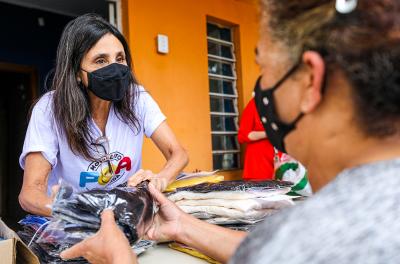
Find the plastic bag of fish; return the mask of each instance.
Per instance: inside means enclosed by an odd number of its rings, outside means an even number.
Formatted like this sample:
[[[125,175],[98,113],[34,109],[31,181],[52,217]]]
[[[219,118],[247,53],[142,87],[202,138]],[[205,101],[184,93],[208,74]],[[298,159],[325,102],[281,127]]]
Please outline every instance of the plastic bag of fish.
[[[294,205],[292,196],[287,195],[291,189],[292,183],[283,181],[270,181],[224,181],[217,183],[205,183],[181,188],[177,188],[175,192],[171,193],[168,197],[171,201],[175,202],[182,210],[198,218],[214,224],[226,225],[237,224],[253,224],[258,222],[270,215],[283,208]]]
[[[63,263],[59,257],[59,253],[84,239],[93,235],[97,232],[100,227],[101,221],[100,215],[103,210],[108,209],[113,209],[116,222],[119,227],[124,233],[132,246],[141,238],[143,237],[152,224],[156,208],[154,200],[148,190],[147,182],[143,182],[136,187],[118,187],[110,190],[102,189],[96,189],[83,192],[75,193],[71,187],[67,185],[62,185],[52,206],[52,218],[47,224],[34,241],[35,247],[39,247],[47,253],[45,263]]]

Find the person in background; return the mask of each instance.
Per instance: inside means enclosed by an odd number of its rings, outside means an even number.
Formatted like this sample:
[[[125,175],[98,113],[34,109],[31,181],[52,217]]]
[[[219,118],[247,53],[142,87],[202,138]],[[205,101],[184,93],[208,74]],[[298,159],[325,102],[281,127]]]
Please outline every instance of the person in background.
[[[254,99],[251,99],[245,108],[242,113],[238,134],[238,141],[242,144],[246,144],[246,149],[245,153],[243,174],[242,176],[244,180],[266,180],[274,178],[274,148],[268,140],[261,121],[257,111]]]
[[[283,180],[293,182],[292,192],[289,194],[307,196],[312,196],[312,189],[307,177],[307,171],[302,164],[294,159],[289,155],[274,148],[268,139],[265,132],[262,121],[259,116],[254,99],[252,98],[243,111],[238,132],[238,139],[241,144],[246,143],[246,149],[244,161],[244,166],[242,178],[245,180]],[[256,48],[256,54],[258,53]]]
[[[162,241],[173,240],[181,242],[221,262],[262,264],[266,263],[285,264],[370,264],[374,263],[396,264],[400,262],[400,152],[400,0],[261,0],[260,14],[261,20],[258,61],[261,69],[261,76],[255,84],[255,101],[260,116],[269,118],[263,125],[270,141],[277,149],[288,153],[307,167],[311,184],[316,191],[313,197],[295,206],[268,217],[247,234],[212,225],[186,214],[151,185],[150,190],[161,207],[148,234],[149,238]],[[85,251],[75,252],[75,256],[98,250],[94,247],[86,247]]]

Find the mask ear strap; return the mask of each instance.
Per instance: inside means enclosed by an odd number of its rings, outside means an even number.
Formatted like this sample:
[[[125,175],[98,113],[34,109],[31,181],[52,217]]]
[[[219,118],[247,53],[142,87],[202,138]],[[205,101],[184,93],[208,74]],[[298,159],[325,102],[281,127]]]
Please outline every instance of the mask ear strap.
[[[299,121],[304,115],[304,113],[300,112],[300,113],[296,118],[294,121],[292,121],[291,125],[295,127],[296,127],[296,125]]]
[[[271,88],[272,91],[276,90],[282,83],[286,81],[286,79],[287,79],[297,70],[301,63],[301,61],[298,62],[294,65],[292,67],[280,80],[276,83],[274,87]]]
[[[260,84],[262,76],[260,75],[257,79],[254,91],[255,93],[258,88],[261,92],[261,88]]]
[[[276,89],[287,79],[298,69],[302,62],[300,59],[296,64],[292,66],[292,67],[275,86],[275,87],[271,88],[274,90]],[[304,113],[300,112],[298,116],[296,117],[294,121],[293,120],[290,124],[286,124],[286,125],[294,127],[296,127],[296,125],[304,115]]]

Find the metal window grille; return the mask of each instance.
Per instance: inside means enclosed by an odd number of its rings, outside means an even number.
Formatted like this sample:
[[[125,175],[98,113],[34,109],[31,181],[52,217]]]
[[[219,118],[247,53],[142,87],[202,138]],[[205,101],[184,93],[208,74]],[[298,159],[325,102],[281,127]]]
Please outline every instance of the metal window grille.
[[[238,96],[236,83],[237,79],[236,69],[235,46],[233,40],[233,29],[212,23],[207,23],[208,62],[209,91],[210,101],[211,135],[212,141],[213,169],[224,169],[222,170],[236,169],[240,167],[240,146],[237,139],[238,127],[238,118],[239,114],[238,110],[237,101]]]
[[[108,0],[107,2],[106,0],[108,11],[108,21],[122,32],[122,22],[121,15],[122,17],[121,10],[121,0]]]

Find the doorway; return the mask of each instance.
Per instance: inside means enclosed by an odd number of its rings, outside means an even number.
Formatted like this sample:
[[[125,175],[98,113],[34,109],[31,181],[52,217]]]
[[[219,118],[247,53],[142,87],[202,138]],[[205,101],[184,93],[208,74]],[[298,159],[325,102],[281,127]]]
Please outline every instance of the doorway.
[[[33,67],[4,63],[0,63],[0,88],[1,93],[0,100],[0,194],[0,213],[1,217],[9,226],[13,228],[17,227],[17,222],[26,214],[19,205],[18,196],[22,185],[23,175],[23,170],[20,168],[18,159],[21,153],[28,123],[28,116],[30,108],[37,95],[37,76],[36,71]]]

